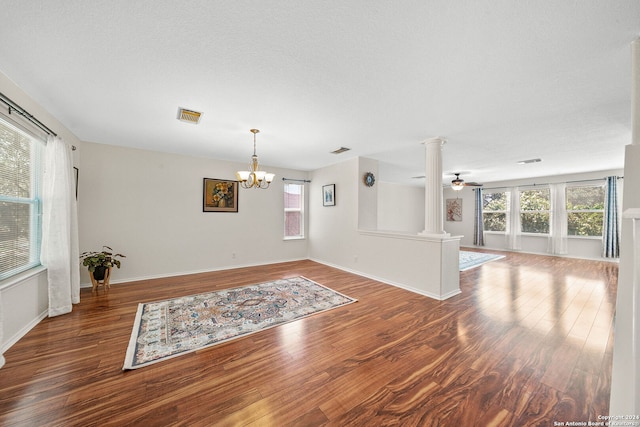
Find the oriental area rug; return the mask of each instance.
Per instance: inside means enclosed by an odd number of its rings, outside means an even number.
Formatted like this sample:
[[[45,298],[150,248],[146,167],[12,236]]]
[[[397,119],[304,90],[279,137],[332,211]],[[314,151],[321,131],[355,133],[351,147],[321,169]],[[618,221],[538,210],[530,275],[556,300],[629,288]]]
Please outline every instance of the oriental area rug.
[[[501,255],[477,252],[461,251],[459,253],[459,270],[464,271],[481,265],[488,262],[497,260],[506,257]]]
[[[305,317],[355,302],[356,300],[303,277],[299,276],[247,286],[188,296],[167,300],[139,304],[123,368],[125,370],[135,369],[251,334]]]

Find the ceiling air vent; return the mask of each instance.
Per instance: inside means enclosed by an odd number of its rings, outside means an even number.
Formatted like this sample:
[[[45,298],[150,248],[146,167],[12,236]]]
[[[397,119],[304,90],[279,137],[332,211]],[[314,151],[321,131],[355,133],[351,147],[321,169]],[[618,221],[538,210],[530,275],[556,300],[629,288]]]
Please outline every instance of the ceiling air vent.
[[[201,117],[203,113],[191,110],[180,108],[179,107],[178,114],[178,120],[185,122],[194,124],[198,124]]]
[[[352,149],[345,147],[340,147],[340,148],[335,150],[330,153],[335,154],[340,154],[347,151],[351,150]]]
[[[519,161],[516,163],[522,165],[527,164],[540,162],[543,160],[539,158],[535,158],[537,159],[531,159],[527,160]]]

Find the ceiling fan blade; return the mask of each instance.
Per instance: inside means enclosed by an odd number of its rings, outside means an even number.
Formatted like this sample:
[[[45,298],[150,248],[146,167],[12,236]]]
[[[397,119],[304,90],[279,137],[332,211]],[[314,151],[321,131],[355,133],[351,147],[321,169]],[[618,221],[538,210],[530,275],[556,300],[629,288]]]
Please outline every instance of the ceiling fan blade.
[[[464,184],[465,186],[469,186],[480,187],[484,185],[479,183],[473,182],[465,182]]]

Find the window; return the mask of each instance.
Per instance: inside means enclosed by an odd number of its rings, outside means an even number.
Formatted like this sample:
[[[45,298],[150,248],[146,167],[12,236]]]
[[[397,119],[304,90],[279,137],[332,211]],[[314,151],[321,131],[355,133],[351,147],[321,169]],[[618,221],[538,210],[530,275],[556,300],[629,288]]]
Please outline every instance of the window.
[[[507,217],[509,194],[508,192],[494,192],[490,193],[483,193],[483,226],[485,231],[490,231],[505,232],[507,228]]]
[[[532,233],[549,234],[550,204],[550,190],[547,188],[545,189],[525,190],[520,192],[520,209],[521,231],[524,233]]]
[[[42,142],[19,129],[0,117],[0,279],[4,279],[32,267],[39,265],[41,228],[40,223],[41,204],[39,191],[41,170],[40,155]]]
[[[605,190],[603,185],[585,186],[567,187],[566,189],[568,228],[567,234],[570,236],[602,236],[603,232],[604,209],[605,197]]]
[[[300,239],[304,238],[304,184],[298,184],[284,183],[284,239]]]

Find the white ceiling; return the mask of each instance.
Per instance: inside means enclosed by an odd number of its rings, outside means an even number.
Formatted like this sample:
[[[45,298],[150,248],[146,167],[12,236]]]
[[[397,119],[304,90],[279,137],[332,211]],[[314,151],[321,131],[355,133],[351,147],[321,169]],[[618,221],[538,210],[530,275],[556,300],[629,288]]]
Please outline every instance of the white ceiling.
[[[424,148],[419,142],[437,135],[445,138],[443,169],[446,173],[464,171],[464,179],[481,182],[622,168],[625,145],[630,143],[631,42],[640,35],[640,0],[527,1],[523,0],[411,0],[407,1],[351,0],[303,1],[254,0],[128,1],[116,0],[0,0],[0,70],[84,141],[248,162],[252,149],[251,127],[260,129],[257,146],[262,165],[312,170],[359,155],[379,159],[387,180],[412,182],[411,177],[424,174]],[[200,125],[176,121],[178,106],[204,112]],[[542,163],[520,166],[516,161],[542,157]],[[328,153],[342,146],[353,148],[340,156]]]

